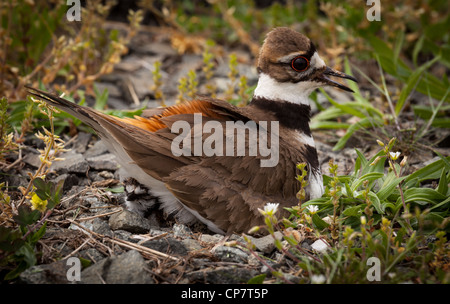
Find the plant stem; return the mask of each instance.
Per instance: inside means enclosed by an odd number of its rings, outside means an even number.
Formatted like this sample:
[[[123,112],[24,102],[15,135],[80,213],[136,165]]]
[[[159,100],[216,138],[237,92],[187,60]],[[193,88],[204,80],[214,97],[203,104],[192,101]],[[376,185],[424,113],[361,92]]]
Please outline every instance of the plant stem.
[[[28,235],[37,229],[37,227],[41,226],[46,219],[51,215],[52,211],[53,210],[47,210],[47,211],[44,215],[41,220],[40,220],[34,225],[30,228],[28,230],[24,235],[22,238],[22,240],[25,240]]]
[[[50,142],[50,143],[46,145],[44,157],[44,159],[37,170],[34,175],[32,175],[29,183],[27,187],[23,193],[22,199],[18,203],[17,207],[21,206],[25,200],[26,196],[32,188],[33,182],[41,173],[44,168],[45,165],[47,165],[46,160],[48,160],[52,149],[55,145],[54,129],[53,118],[53,112],[50,108],[46,108],[49,110],[48,115],[49,120],[51,129]]]

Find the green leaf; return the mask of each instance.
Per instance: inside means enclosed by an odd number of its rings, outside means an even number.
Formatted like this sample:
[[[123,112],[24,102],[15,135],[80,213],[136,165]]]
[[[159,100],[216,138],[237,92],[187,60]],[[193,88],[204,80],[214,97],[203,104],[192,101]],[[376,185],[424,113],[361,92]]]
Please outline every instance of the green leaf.
[[[298,245],[298,241],[296,240],[294,236],[290,235],[292,236],[288,236],[284,235],[283,237],[285,241],[286,240],[289,244],[289,245],[293,246],[297,246]]]
[[[38,221],[41,215],[41,213],[37,210],[31,210],[30,206],[25,205],[21,205],[18,209],[18,214],[14,216],[13,217],[14,221],[22,227],[33,224]]]
[[[409,76],[406,84],[403,88],[401,92],[398,100],[395,107],[395,112],[397,116],[398,116],[411,92],[417,85],[420,79],[420,78],[424,72],[426,70],[433,64],[438,60],[440,59],[439,57],[435,57],[435,58],[431,60],[424,64],[416,70]]]
[[[404,33],[403,31],[399,31],[397,34],[394,50],[394,59],[393,57],[394,62],[394,66],[397,67],[400,54],[403,45],[404,39]]]
[[[430,203],[434,205],[441,201],[442,200],[447,199],[447,196],[443,195],[435,190],[434,189],[426,188],[411,188],[404,191],[404,195],[405,203],[412,202],[416,202],[414,203],[425,205],[426,203]]]
[[[14,229],[6,227],[0,226],[0,250],[7,252],[14,252],[18,250],[25,242],[22,238],[22,233],[18,230],[20,229]]]
[[[266,277],[266,274],[261,274],[259,275],[258,275],[250,279],[247,283],[248,284],[262,284],[264,281]]]
[[[330,204],[331,204],[331,199],[328,197],[320,197],[322,198],[318,198],[310,200],[302,204],[302,207],[305,207],[311,205],[316,205],[320,207],[321,206],[326,206]]]
[[[399,247],[402,244],[404,236],[406,235],[407,230],[403,227],[401,228],[396,231],[397,235],[395,238],[395,242]]]
[[[358,155],[355,163],[355,167],[354,171],[355,177],[357,173],[361,168],[361,170],[365,168],[369,163],[363,154],[357,149],[355,149],[355,150],[357,154]]]
[[[32,235],[31,240],[31,244],[33,244],[33,245],[37,243],[37,241],[39,241],[45,233],[46,231],[47,222],[45,222],[38,231],[37,231]]]
[[[4,278],[6,280],[11,280],[16,278],[17,277],[24,271],[28,268],[29,268],[28,264],[24,261],[21,261],[17,267],[13,270],[6,274]]]
[[[442,171],[438,187],[436,190],[438,192],[443,195],[446,195],[448,191],[449,188],[448,185],[450,181],[448,177],[447,179],[445,167]],[[450,175],[449,176],[450,178]]]
[[[120,187],[112,188],[107,188],[104,190],[112,192],[113,193],[123,193],[124,191],[124,187],[122,186],[118,186]]]
[[[348,183],[349,182],[345,182],[345,190],[347,194],[347,195],[349,198],[353,198],[354,196],[353,197],[353,192]]]
[[[376,194],[379,200],[381,201],[385,200],[393,193],[396,188],[406,177],[407,176],[397,178],[394,173],[395,172],[390,172],[384,182],[380,188],[380,189]]]
[[[332,98],[322,89],[320,89],[322,93],[327,98],[330,103],[336,107],[344,112],[344,113],[352,115],[357,117],[362,118],[366,117],[366,115],[360,111],[356,109],[355,105],[354,104],[356,103],[344,103],[342,104],[337,102]]]
[[[39,178],[35,178],[37,179],[33,180],[33,184],[36,188],[35,194],[39,196],[38,197],[43,200],[47,200],[51,195],[51,183],[49,182],[45,182],[43,179]]]
[[[384,201],[386,202],[381,203],[383,209],[386,210],[386,208],[388,208],[395,212],[397,208],[395,204],[390,202]]]
[[[409,186],[409,187],[413,186],[418,182],[425,181],[423,180],[435,179],[439,178],[441,173],[442,168],[447,167],[447,169],[450,169],[450,168],[446,163],[445,161],[450,161],[450,156],[449,156],[444,159],[441,159],[430,164],[416,171],[408,176],[405,180],[405,186]]]
[[[29,243],[25,243],[16,253],[16,256],[22,256],[24,261],[27,263],[28,267],[35,265],[37,260],[35,254],[34,249]]]
[[[79,257],[81,264],[81,265],[83,269],[89,267],[92,263],[92,261],[84,258],[83,257]]]
[[[360,205],[347,208],[343,211],[343,215],[347,216],[351,216],[358,217],[361,215],[361,211],[363,210],[364,206],[364,204],[362,204]]]
[[[335,107],[330,107],[320,112],[314,116],[311,120],[311,122],[312,124],[316,122],[317,121],[329,121],[338,117],[345,115],[346,113],[342,111],[342,110]]]
[[[437,209],[445,205],[444,210],[446,207],[447,212],[448,211],[450,206],[445,206],[447,203],[448,204],[450,205],[450,197],[448,197],[448,198],[441,202],[435,205],[431,208],[429,210],[431,211],[435,209]]]
[[[379,118],[365,117],[358,122],[350,126],[347,131],[345,135],[339,139],[339,140],[333,148],[333,151],[339,150],[343,148],[350,137],[357,131],[361,129],[365,129],[370,127],[379,126],[383,124],[383,121]]]
[[[384,174],[383,173],[375,172],[372,172],[365,174],[359,178],[353,181],[351,188],[352,192],[357,190],[360,185],[365,181],[367,180],[370,181],[378,179],[384,176]]]
[[[38,177],[39,178],[37,178],[33,180],[33,184],[37,189],[41,189],[45,190],[46,188],[46,183],[43,179]]]
[[[422,49],[425,38],[425,35],[421,35],[415,45],[413,51],[412,57],[414,65],[417,65],[417,61],[418,55],[421,50]]]
[[[349,88],[353,90],[356,93],[352,94],[355,99],[357,101],[361,103],[370,103],[367,99],[362,96],[357,83],[351,81],[347,83]],[[344,61],[345,67],[345,73],[349,75],[354,76],[351,70],[350,65],[348,58],[349,57],[345,57],[345,63]]]
[[[310,126],[312,130],[323,129],[348,129],[351,125],[352,124],[339,122],[331,121],[313,121]]]
[[[381,215],[385,213],[384,211],[384,207],[382,205],[380,200],[376,194],[371,191],[368,194],[372,203],[372,204],[378,213],[378,214],[382,214]]]
[[[26,243],[18,249],[15,254],[15,256],[21,259],[21,261],[17,267],[5,276],[5,280],[10,280],[15,278],[23,272],[23,271],[36,264],[36,258],[34,250],[31,246],[30,244]]]
[[[48,201],[47,208],[47,209],[51,210],[52,209],[58,204],[59,204],[64,183],[64,180],[60,180],[56,185],[53,183],[51,183],[51,194]]]
[[[96,97],[94,108],[97,110],[102,110],[105,108],[108,98],[108,90],[105,88],[101,94],[100,93],[97,88],[95,84],[94,86],[94,90]]]
[[[318,215],[319,214],[313,214],[312,217],[313,224],[320,230],[322,230],[328,227],[329,225],[329,224],[322,220]]]

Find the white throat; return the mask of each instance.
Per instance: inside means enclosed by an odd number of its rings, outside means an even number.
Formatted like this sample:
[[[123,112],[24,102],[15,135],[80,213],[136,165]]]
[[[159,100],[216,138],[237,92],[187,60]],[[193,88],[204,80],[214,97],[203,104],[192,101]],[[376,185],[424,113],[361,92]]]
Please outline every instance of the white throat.
[[[308,81],[302,81],[297,83],[285,82],[279,82],[274,79],[268,75],[264,73],[260,73],[258,83],[256,88],[254,92],[254,97],[258,97],[265,98],[271,100],[280,100],[289,102],[297,104],[302,104],[309,105],[309,95],[317,88],[321,86],[318,82]]]

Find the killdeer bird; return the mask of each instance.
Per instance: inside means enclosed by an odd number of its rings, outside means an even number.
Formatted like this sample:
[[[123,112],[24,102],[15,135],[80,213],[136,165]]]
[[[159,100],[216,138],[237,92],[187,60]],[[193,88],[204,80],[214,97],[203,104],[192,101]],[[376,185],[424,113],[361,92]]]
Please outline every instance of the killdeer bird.
[[[236,107],[227,102],[209,98],[201,98],[177,105],[145,111],[139,118],[118,118],[75,104],[55,95],[37,89],[29,88],[30,93],[76,117],[93,128],[130,176],[149,188],[153,196],[158,198],[166,212],[176,212],[180,221],[187,222],[197,219],[206,224],[213,232],[225,234],[245,232],[252,227],[263,223],[263,217],[257,209],[263,209],[267,203],[279,204],[280,209],[298,204],[296,195],[301,187],[295,178],[297,173],[296,163],[306,162],[308,167],[308,198],[321,197],[324,191],[317,153],[309,125],[310,117],[309,95],[316,87],[331,86],[352,92],[349,88],[329,78],[331,76],[357,81],[353,77],[327,67],[317,52],[313,43],[305,36],[293,30],[284,27],[275,29],[268,33],[260,51],[258,62],[259,80],[250,104],[245,107]],[[174,125],[181,121],[194,129],[200,124],[204,127],[210,122],[214,122],[215,129],[222,126],[220,137],[228,139],[230,134],[225,134],[227,122],[254,122],[258,130],[266,128],[272,130],[265,141],[276,144],[277,162],[272,166],[262,166],[261,160],[268,156],[259,152],[255,155],[206,155],[205,151],[199,154],[174,153],[172,144],[181,134],[172,131]],[[250,151],[254,144],[248,134],[240,144]],[[142,212],[147,207],[127,202],[128,207],[131,211]],[[199,136],[202,145],[208,141],[207,134]],[[195,135],[193,130],[183,138],[191,137],[195,143]],[[278,141],[270,141],[275,136]]]

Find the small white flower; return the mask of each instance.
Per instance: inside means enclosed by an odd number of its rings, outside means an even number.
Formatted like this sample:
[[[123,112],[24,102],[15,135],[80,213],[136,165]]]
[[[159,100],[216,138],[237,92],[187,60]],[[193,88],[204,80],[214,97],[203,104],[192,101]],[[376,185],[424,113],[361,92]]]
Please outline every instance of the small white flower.
[[[310,205],[306,207],[310,213],[310,214],[314,214],[318,212],[319,209],[317,205]]]
[[[270,216],[276,213],[279,205],[278,203],[268,203],[264,206],[264,210],[258,209],[259,210],[261,214],[266,215],[270,215]]]
[[[311,283],[314,284],[322,284],[326,281],[326,277],[322,274],[316,275],[315,274],[311,276]]]
[[[392,160],[397,160],[401,153],[402,152],[389,152],[390,156]]]

